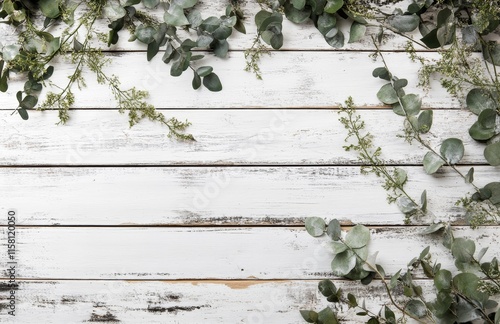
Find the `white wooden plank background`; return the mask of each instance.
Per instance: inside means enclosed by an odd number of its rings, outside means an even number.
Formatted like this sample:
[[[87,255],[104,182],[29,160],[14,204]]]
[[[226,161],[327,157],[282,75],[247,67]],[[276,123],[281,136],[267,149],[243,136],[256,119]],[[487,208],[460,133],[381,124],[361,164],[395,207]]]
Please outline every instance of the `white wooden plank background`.
[[[196,143],[180,143],[167,139],[165,128],[146,121],[129,130],[126,116],[120,116],[106,87],[97,85],[93,75],[87,73],[88,89],[77,93],[77,102],[67,126],[56,126],[56,112],[31,112],[27,122],[9,114],[16,105],[15,92],[23,85],[19,77],[13,77],[8,93],[0,95],[0,211],[4,216],[9,208],[15,208],[19,214],[18,229],[19,284],[17,323],[72,323],[116,321],[123,323],[303,323],[298,310],[326,306],[316,287],[320,278],[330,278],[330,255],[322,240],[311,238],[301,227],[306,216],[337,217],[345,224],[362,223],[371,225],[373,238],[369,249],[379,252],[379,261],[390,274],[405,266],[408,260],[430,244],[433,257],[447,267],[453,262],[438,239],[419,236],[424,225],[434,221],[452,221],[458,236],[479,236],[479,245],[491,245],[486,258],[499,255],[498,226],[472,231],[464,226],[463,212],[453,203],[472,189],[446,169],[431,177],[422,172],[421,161],[425,151],[416,145],[410,147],[394,135],[402,131],[402,121],[378,101],[375,94],[385,81],[371,77],[371,71],[382,64],[370,60],[371,37],[340,50],[330,48],[311,24],[298,26],[285,21],[285,49],[261,60],[262,82],[244,71],[243,51],[251,45],[255,33],[252,18],[246,22],[248,35],[233,34],[228,60],[209,57],[206,63],[213,65],[224,85],[222,93],[190,90],[191,74],[174,79],[159,58],[147,63],[144,46],[128,42],[124,32],[119,43],[106,53],[113,61],[106,71],[119,77],[124,87],[136,86],[150,91],[150,101],[168,115],[193,122],[189,130],[197,139]],[[436,215],[415,221],[419,226],[402,226],[403,218],[395,206],[388,206],[379,179],[360,175],[355,156],[342,150],[345,133],[334,108],[351,95],[389,164],[403,166],[409,175],[408,192],[418,197],[425,188],[429,193],[429,207]],[[423,107],[435,109],[435,124],[428,138],[434,147],[449,136],[463,139],[467,150],[460,169],[475,167],[478,186],[498,179],[498,168],[484,165],[483,146],[470,139],[463,125],[471,125],[475,117],[463,109],[464,104],[446,93],[434,79],[430,92],[417,91],[419,65],[411,63],[403,50],[407,40],[391,35],[381,47],[398,76],[409,79],[408,91],[423,94]],[[387,299],[377,283],[366,287],[334,277],[336,284],[367,299],[367,305],[376,312]],[[52,81],[63,84],[71,70],[67,63],[59,62]],[[6,260],[6,216],[0,219],[0,260]],[[224,1],[203,3],[202,10],[219,16],[225,6]],[[4,316],[7,287],[0,283],[0,322],[10,321]],[[0,25],[1,42],[10,43],[15,35],[10,27]],[[252,1],[243,3],[245,11],[251,18],[260,8]],[[352,312],[342,311],[348,323],[360,323]],[[426,292],[433,292],[430,281],[420,280]],[[95,28],[105,32],[107,22],[100,20]],[[436,52],[420,53],[430,59],[437,58]],[[376,34],[378,29],[368,28],[368,34]]]

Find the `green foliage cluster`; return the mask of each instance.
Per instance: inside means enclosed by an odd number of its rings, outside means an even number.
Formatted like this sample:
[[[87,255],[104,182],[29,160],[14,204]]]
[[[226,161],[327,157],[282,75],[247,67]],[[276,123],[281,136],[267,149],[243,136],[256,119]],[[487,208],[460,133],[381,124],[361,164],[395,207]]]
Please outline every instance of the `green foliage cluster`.
[[[338,314],[344,305],[351,309],[355,310],[360,322],[371,324],[384,323],[405,323],[409,318],[421,323],[468,323],[475,320],[491,324],[500,322],[500,310],[497,303],[491,297],[500,293],[500,270],[497,257],[487,261],[481,261],[489,248],[483,248],[476,252],[476,244],[472,240],[454,236],[451,227],[443,224],[434,224],[424,230],[420,235],[434,235],[438,232],[443,232],[443,243],[455,261],[455,269],[444,269],[440,263],[432,260],[429,247],[425,248],[420,254],[409,261],[406,269],[402,269],[391,275],[387,274],[382,265],[375,263],[378,252],[370,254],[368,250],[368,244],[370,240],[370,230],[362,225],[355,225],[347,233],[343,232],[338,221],[334,219],[327,225],[322,218],[311,217],[306,220],[306,230],[315,237],[327,234],[331,240],[330,246],[334,256],[331,266],[334,275],[358,281],[363,285],[382,284],[390,301],[376,313],[366,308],[364,300],[360,300],[352,293],[345,293],[330,280],[322,280],[318,286],[320,293],[333,305],[318,312],[311,310],[301,310],[302,316],[307,323],[332,324],[342,323]],[[417,269],[421,269],[426,277],[433,280],[435,289],[433,297],[424,293],[422,287],[414,280]]]

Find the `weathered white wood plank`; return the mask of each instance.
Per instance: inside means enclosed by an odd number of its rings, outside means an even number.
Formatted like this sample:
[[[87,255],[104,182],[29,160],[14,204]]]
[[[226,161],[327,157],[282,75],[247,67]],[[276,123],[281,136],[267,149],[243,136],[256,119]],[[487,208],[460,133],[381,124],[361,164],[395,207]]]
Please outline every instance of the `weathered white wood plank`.
[[[386,202],[386,193],[381,187],[383,181],[373,176],[360,175],[359,167],[242,167],[104,168],[0,168],[0,193],[2,208],[15,207],[18,211],[18,225],[212,225],[302,225],[305,217],[316,216],[327,218],[336,217],[345,224],[360,223],[376,225],[404,224],[404,217],[397,207]],[[455,202],[472,191],[472,187],[466,184],[449,170],[434,176],[426,175],[421,167],[406,167],[409,179],[406,189],[417,201],[422,191],[427,190],[429,196],[428,209],[435,214],[415,221],[425,223],[432,221],[450,221],[456,224],[465,224],[463,209],[455,206]],[[479,186],[498,178],[498,172],[488,167],[475,167],[475,177]],[[6,226],[7,219],[2,217],[0,224]],[[468,172],[465,166],[461,171]]]
[[[164,227],[134,228],[67,227],[61,228],[17,228],[18,279],[226,279],[313,279],[331,277],[330,265],[332,256],[328,249],[329,238],[316,239],[311,237],[301,228],[168,228]],[[427,246],[431,247],[433,259],[441,263],[444,268],[454,268],[450,252],[443,247],[440,236],[423,236],[419,234],[422,228],[416,227],[382,228],[372,229],[371,252],[379,251],[377,262],[385,268],[387,273],[394,273],[402,267]],[[467,227],[455,229],[455,237],[475,237],[477,248],[489,246],[486,258],[499,255],[500,247],[498,233],[499,227],[492,226],[476,232]],[[0,260],[7,260],[7,249],[0,249]],[[0,230],[1,238],[7,235],[5,227]]]
[[[188,143],[167,139],[167,128],[145,120],[132,128],[128,127],[127,117],[119,115],[116,111],[73,111],[67,126],[56,126],[57,114],[53,112],[34,112],[30,120],[24,121],[18,116],[11,116],[9,111],[0,112],[0,123],[2,130],[0,134],[0,165],[174,165],[207,164],[282,165],[335,164],[348,165],[358,162],[355,153],[344,151],[346,131],[338,120],[339,116],[336,112],[328,110],[224,110],[202,111],[177,110],[164,112],[168,116],[175,116],[182,120],[187,119],[193,124],[189,129],[198,142]],[[374,144],[383,147],[383,155],[390,164],[420,164],[426,152],[417,145],[409,145],[397,134],[403,134],[403,118],[387,110],[359,111],[366,122],[366,129],[375,136]],[[444,139],[452,137],[462,138],[466,148],[466,154],[461,163],[478,164],[484,163],[484,146],[471,139],[466,125],[472,125],[477,117],[466,111],[445,110],[435,112],[432,134],[425,136],[436,149]]]
[[[276,323],[304,323],[299,313],[300,309],[314,309],[318,311],[324,307],[331,306],[318,291],[316,280],[302,281],[122,281],[21,281],[17,293],[16,319],[6,315],[7,311],[4,307],[7,287],[2,287],[0,294],[0,315],[3,323],[39,323],[42,317],[44,323],[61,323],[106,322],[120,321],[120,323],[244,323],[253,324]],[[335,281],[336,286],[346,293],[354,293],[360,301],[365,299],[367,308],[377,313],[388,300],[380,282],[374,281],[371,285],[366,286],[348,281]],[[346,323],[358,323],[365,318],[356,316],[355,311],[345,308],[339,313]],[[423,287],[424,294],[430,302],[434,297],[432,283],[426,280],[416,280],[415,283]],[[398,298],[398,302],[404,304],[404,299]]]
[[[298,25],[290,22],[285,18],[283,22],[284,42],[282,50],[328,50],[332,51],[336,50],[327,44],[323,37],[312,24],[312,22]],[[234,31],[229,40],[230,46],[230,50],[244,50],[250,48],[257,34],[257,30],[254,22],[254,18],[260,7],[256,1],[242,1],[242,8],[247,19],[244,23],[247,31],[246,35]],[[356,43],[348,43],[350,22],[340,19],[340,30],[345,33],[346,44],[342,50],[366,50],[375,49],[371,39],[371,35],[377,35],[379,31],[378,27],[369,27],[363,40]],[[129,32],[125,30],[120,33],[120,38],[117,44],[108,48],[106,44],[101,43],[96,40],[94,44],[105,50],[122,51],[132,51],[140,50],[145,51],[146,47],[138,42],[129,42]],[[219,0],[215,1],[206,0],[198,4],[197,7],[205,18],[224,15],[227,2]],[[406,38],[400,37],[387,31],[386,41],[380,48],[384,50],[403,50],[407,41]],[[2,35],[2,42],[6,44],[17,43],[17,38],[13,28],[2,23],[0,26],[0,35]],[[99,19],[94,25],[94,31],[101,33],[108,33],[109,29],[108,25],[110,22],[105,19]],[[159,8],[148,12],[159,21],[163,21],[163,10]],[[399,3],[386,8],[386,12],[392,12],[396,7],[406,9],[405,4]],[[55,34],[59,33],[63,28],[52,28]],[[416,32],[413,37],[417,40],[422,37]],[[78,9],[76,16],[77,17],[83,12]],[[196,35],[190,36],[195,39]],[[40,25],[44,22],[41,19]],[[415,48],[419,49],[417,44]]]
[[[316,108],[328,108],[335,107],[349,96],[353,97],[358,105],[364,107],[378,107],[382,105],[376,97],[377,91],[386,81],[371,77],[373,69],[380,66],[381,62],[373,62],[368,53],[362,52],[276,52],[270,57],[264,56],[260,62],[264,80],[257,80],[253,74],[244,71],[245,61],[242,52],[231,52],[228,59],[221,59],[211,56],[201,65],[213,65],[215,71],[221,79],[224,89],[216,94],[203,88],[196,91],[191,88],[192,72],[186,71],[181,77],[170,77],[170,66],[163,63],[160,56],[147,63],[144,53],[108,53],[113,62],[105,69],[108,75],[118,75],[124,89],[135,87],[150,92],[149,102],[159,108],[242,108],[259,107],[282,108],[297,107]],[[407,78],[409,82],[407,93],[416,91],[423,94],[423,106],[435,108],[445,107],[460,108],[459,101],[453,98],[435,81],[432,90],[425,95],[422,89],[417,89],[419,64],[411,62],[406,53],[386,53],[386,60],[398,77]],[[95,77],[91,72],[85,72],[88,88],[81,90],[75,89],[75,108],[116,108],[116,102],[107,86],[97,84]],[[0,109],[14,109],[18,105],[15,94],[22,89],[24,84],[19,76],[13,74],[8,91],[0,94]],[[65,85],[73,71],[72,65],[60,62],[51,80],[59,86]],[[437,53],[426,53],[427,58],[437,58]],[[40,95],[40,101],[44,100],[47,90]]]

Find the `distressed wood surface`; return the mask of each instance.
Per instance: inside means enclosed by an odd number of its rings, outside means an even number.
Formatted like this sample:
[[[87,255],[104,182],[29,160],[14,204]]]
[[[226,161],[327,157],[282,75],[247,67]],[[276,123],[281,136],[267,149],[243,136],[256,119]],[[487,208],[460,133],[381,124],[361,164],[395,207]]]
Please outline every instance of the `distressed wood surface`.
[[[24,279],[188,279],[316,279],[332,277],[330,265],[333,254],[328,251],[330,239],[326,236],[319,239],[311,237],[301,228],[182,228],[160,227],[131,228],[99,227],[37,227],[33,228],[18,228],[16,237],[19,243],[18,256],[18,279]],[[433,259],[440,262],[443,268],[452,269],[454,264],[449,251],[441,243],[441,235],[424,236],[419,233],[424,227],[373,227],[369,249],[373,253],[379,251],[377,262],[383,265],[387,273],[393,273],[404,267],[426,247],[430,246]],[[499,255],[500,249],[498,233],[499,227],[491,226],[477,231],[472,230],[468,227],[457,227],[454,232],[455,237],[476,237],[476,247],[490,246],[484,259]],[[7,260],[6,249],[1,249],[0,260]],[[5,238],[6,228],[1,228],[0,235]]]
[[[215,167],[99,168],[0,168],[0,196],[5,207],[18,206],[19,225],[120,225],[124,226],[151,225],[213,226],[218,225],[302,225],[306,216],[317,216],[327,218],[336,217],[345,224],[356,223],[376,225],[403,225],[404,217],[396,206],[387,204],[385,191],[381,188],[382,180],[374,176],[361,175],[359,167],[347,166],[343,167]],[[432,221],[450,221],[456,224],[464,224],[464,211],[455,205],[456,201],[470,193],[474,189],[449,170],[431,176],[424,173],[422,167],[405,167],[409,180],[406,186],[410,194],[418,200],[422,191],[427,190],[429,197],[428,208],[433,215],[415,221],[423,224]],[[490,167],[475,167],[475,176],[478,185],[484,185],[497,176],[497,171]],[[0,219],[0,224],[6,225],[8,219]],[[461,167],[461,172],[466,173],[469,167]]]
[[[166,111],[167,115],[189,120],[194,124],[188,129],[198,141],[191,143],[168,140],[166,127],[145,120],[132,128],[128,127],[127,118],[114,111],[73,111],[67,126],[55,125],[58,115],[54,112],[36,112],[28,122],[24,121],[18,116],[10,116],[10,112],[0,112],[0,124],[2,128],[0,135],[0,165],[210,165],[317,165],[321,164],[342,165],[358,164],[356,155],[343,149],[346,131],[338,120],[339,116],[334,110],[185,110]],[[374,135],[374,144],[383,148],[383,156],[389,164],[421,164],[426,151],[415,144],[410,145],[396,135],[403,135],[404,119],[387,110],[359,111],[366,123],[366,130]],[[469,111],[435,111],[432,132],[424,137],[438,150],[440,144],[445,138],[455,137],[464,140],[466,154],[460,163],[473,164],[484,164],[484,146],[470,138],[467,125],[472,125],[477,117]]]
[[[14,322],[4,315],[1,323],[40,323],[40,317],[47,323],[74,323],[97,322],[148,323],[243,323],[253,324],[278,323],[300,324],[304,323],[299,313],[300,309],[312,309],[319,310],[328,305],[324,297],[318,292],[316,280],[254,281],[129,281],[71,281],[51,281],[21,281],[17,291],[19,311]],[[358,301],[365,300],[367,308],[376,313],[386,301],[384,289],[380,282],[375,281],[369,286],[361,286],[355,283],[343,281],[335,281],[336,286],[346,293],[355,293],[358,297]],[[359,323],[363,318],[355,315],[356,310],[344,308],[340,314],[346,323]],[[432,283],[426,280],[416,280],[415,283],[422,286],[425,297],[430,301],[435,298]],[[0,294],[0,307],[4,306],[4,298]],[[404,305],[405,299],[399,298],[397,302]]]
[[[202,65],[212,65],[219,76],[223,85],[222,92],[214,93],[204,88],[195,91],[191,87],[192,74],[189,70],[179,77],[170,77],[170,66],[163,63],[160,57],[155,57],[151,62],[147,62],[145,53],[115,53],[107,54],[113,62],[105,70],[109,75],[113,74],[118,76],[124,89],[135,87],[142,90],[148,90],[150,94],[148,101],[157,108],[249,108],[253,107],[274,108],[328,108],[335,107],[349,96],[353,97],[360,107],[378,107],[382,105],[376,97],[377,92],[387,81],[372,77],[372,71],[383,63],[372,61],[367,52],[321,52],[284,51],[272,53],[271,57],[264,56],[260,64],[264,80],[258,80],[253,74],[244,71],[245,61],[243,52],[232,52],[226,60],[210,56]],[[426,94],[421,89],[417,90],[419,63],[413,63],[406,53],[390,53],[384,56],[397,77],[408,79],[407,93],[423,93],[423,106],[435,108],[461,108],[460,103],[443,89],[437,81],[432,82],[433,88]],[[75,108],[116,108],[116,101],[106,85],[98,85],[94,75],[90,72],[84,73],[88,87],[80,91],[75,87]],[[0,109],[14,109],[18,105],[15,95],[24,85],[20,76],[13,75],[7,92],[0,95]],[[72,65],[61,61],[50,80],[60,86],[68,83],[68,76],[73,73]],[[427,59],[438,59],[438,53],[425,53]],[[40,95],[40,103],[44,100],[47,90]]]
[[[437,221],[454,222],[457,237],[478,237],[477,246],[491,246],[485,257],[499,256],[498,225],[474,231],[464,226],[463,213],[453,202],[472,190],[447,169],[429,177],[420,166],[425,151],[394,136],[402,131],[404,121],[381,104],[375,95],[385,81],[371,77],[371,71],[382,64],[368,57],[374,47],[369,38],[379,30],[369,27],[366,39],[339,50],[331,48],[311,24],[296,25],[284,20],[285,40],[282,52],[273,51],[270,57],[264,56],[260,64],[264,78],[261,82],[245,71],[244,50],[250,47],[256,34],[252,18],[246,21],[248,35],[232,34],[228,60],[209,57],[202,65],[213,65],[225,88],[221,93],[190,90],[191,73],[173,79],[159,57],[147,63],[144,45],[127,42],[128,36],[122,32],[118,45],[105,49],[112,62],[106,71],[119,77],[124,88],[135,87],[150,91],[150,102],[167,114],[194,123],[189,131],[198,139],[196,143],[181,143],[169,140],[164,127],[145,121],[129,130],[126,116],[117,115],[115,102],[106,86],[98,86],[93,75],[86,73],[88,88],[76,93],[76,107],[67,126],[56,126],[57,112],[31,112],[27,122],[9,114],[18,105],[14,94],[24,86],[20,77],[13,74],[8,92],[0,94],[0,212],[5,215],[8,207],[18,210],[17,249],[19,283],[16,323],[62,323],[111,322],[130,323],[303,323],[298,309],[319,309],[327,304],[317,291],[318,279],[332,277],[327,239],[312,239],[301,226],[306,216],[340,219],[344,225],[362,223],[371,225],[372,237],[370,252],[379,251],[378,261],[391,274],[403,267],[426,246],[430,246],[433,259],[453,269],[453,261],[437,235],[424,237],[419,234],[424,226],[401,226],[404,218],[395,206],[387,204],[378,178],[361,175],[355,155],[343,151],[345,132],[334,109],[351,95],[388,163],[405,168],[409,173],[408,191],[417,198],[425,188],[429,194],[429,208],[435,215],[415,221],[422,225]],[[433,131],[427,138],[436,149],[445,138],[463,138],[467,152],[460,168],[464,173],[473,165],[478,186],[498,179],[498,169],[484,165],[483,146],[471,140],[466,129],[477,118],[463,109],[465,104],[447,94],[434,78],[430,92],[417,89],[419,64],[412,63],[403,51],[407,40],[390,34],[381,47],[397,77],[409,79],[408,91],[423,95],[423,107],[435,109]],[[367,306],[376,312],[388,300],[377,281],[369,287],[336,278],[336,285],[367,300]],[[7,317],[8,275],[2,266],[0,290],[0,322],[14,322]],[[52,81],[63,86],[72,70],[66,62],[58,62]],[[0,265],[6,264],[6,217],[0,217]],[[226,4],[206,1],[200,5],[201,11],[220,16]],[[0,23],[1,43],[15,42],[13,29]],[[251,18],[260,8],[254,1],[245,1],[243,9]],[[361,322],[346,308],[341,313],[348,324]],[[95,30],[106,33],[108,21],[99,20]],[[432,292],[432,282],[421,279],[425,292]],[[420,53],[428,59],[437,59],[438,53]],[[348,24],[343,22],[341,27],[348,39]]]

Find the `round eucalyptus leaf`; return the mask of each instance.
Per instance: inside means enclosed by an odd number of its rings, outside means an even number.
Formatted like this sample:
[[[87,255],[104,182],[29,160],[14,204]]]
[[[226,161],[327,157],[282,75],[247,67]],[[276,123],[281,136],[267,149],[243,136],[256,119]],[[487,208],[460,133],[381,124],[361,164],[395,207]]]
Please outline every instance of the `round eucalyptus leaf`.
[[[213,37],[219,40],[224,40],[228,38],[232,33],[232,28],[230,27],[222,26],[222,25],[216,29],[213,33]]]
[[[218,77],[215,73],[211,73],[209,74],[203,78],[203,85],[208,89],[213,92],[217,92],[222,90],[222,85]]]
[[[441,166],[445,164],[445,162],[436,154],[432,152],[428,152],[424,157],[423,162],[424,169],[427,174],[432,174],[436,172]]]
[[[370,239],[370,234],[369,229],[362,225],[358,224],[353,227],[347,234],[345,239],[345,243],[350,247],[355,249],[360,248],[361,248],[367,245]]]
[[[388,18],[388,23],[398,31],[403,33],[410,32],[414,30],[418,27],[420,20],[419,16],[418,16],[414,14],[410,15],[394,15]]]
[[[229,50],[229,45],[227,41],[225,40],[216,40],[210,45],[212,45],[215,56],[222,58],[224,58],[226,57]]]
[[[344,40],[345,42],[344,35],[340,30],[335,34],[336,35],[330,38],[326,37],[325,38],[326,42],[331,46],[335,48],[342,48],[344,45]]]
[[[427,314],[427,308],[423,302],[419,300],[413,299],[412,298],[405,306],[405,310],[410,314],[418,318],[422,318],[426,316]]]
[[[418,115],[420,111],[421,106],[422,102],[419,96],[415,94],[406,94],[408,95],[404,95],[401,99],[401,101],[405,114],[408,116]]]
[[[200,75],[199,75],[195,72],[193,77],[192,84],[193,89],[197,90],[198,89],[200,88],[201,84],[201,80]]]
[[[387,83],[378,91],[377,96],[378,99],[385,104],[389,104],[389,105],[397,103],[399,101],[398,96],[391,83]]]
[[[353,253],[353,252],[348,250],[338,254],[335,256],[331,263],[332,272],[337,276],[342,277],[347,275],[356,265],[356,258]]]
[[[372,73],[372,76],[377,78],[378,77],[385,80],[390,81],[390,75],[388,70],[384,67],[378,67],[374,69]]]
[[[394,173],[397,184],[402,185],[407,182],[407,174],[405,170],[400,168],[395,168]]]
[[[433,110],[423,110],[418,117],[418,131],[421,133],[427,133],[431,129],[433,121]]]
[[[40,9],[44,15],[45,16],[49,18],[57,18],[60,14],[59,5],[60,1],[48,0],[39,0],[38,3]]]
[[[327,235],[334,241],[338,241],[341,237],[341,227],[339,221],[336,219],[334,219],[330,221],[327,227]]]
[[[451,289],[452,276],[451,272],[445,269],[440,269],[435,275],[434,280],[434,284],[435,286],[438,291]]]
[[[300,313],[304,320],[308,323],[317,323],[318,319],[318,315],[315,311],[309,310],[300,310]]]
[[[199,27],[202,24],[203,20],[203,19],[199,10],[195,9],[191,9],[186,17],[189,22],[190,26],[190,27],[195,28]]]
[[[142,2],[146,8],[152,9],[158,5],[160,1],[161,0],[142,0]]]
[[[213,72],[213,68],[210,66],[202,66],[197,69],[196,72],[200,77],[204,77],[208,75]]]
[[[154,36],[155,36],[157,32],[155,28],[151,26],[150,26],[141,25],[136,28],[135,33],[137,39],[143,43],[148,44],[154,41],[155,40]]]
[[[270,45],[271,45],[273,49],[280,49],[283,45],[283,34],[279,33],[280,34],[275,34],[271,37],[270,41]]]
[[[306,230],[311,236],[316,237],[323,235],[324,231],[325,231],[326,225],[325,221],[321,218],[317,217],[307,217],[305,221],[305,226]]]
[[[464,43],[470,46],[474,45],[478,42],[479,36],[474,26],[470,25],[463,28],[462,29],[462,39]]]
[[[476,297],[477,289],[479,284],[479,280],[480,280],[478,276],[472,273],[458,273],[453,279],[453,284],[456,289],[467,297],[472,298]]]
[[[351,24],[350,31],[349,39],[348,43],[353,43],[361,40],[364,36],[366,32],[367,28],[365,24],[362,24],[358,22],[355,21]]]
[[[487,146],[484,151],[484,155],[488,163],[493,166],[497,166],[500,165],[500,142],[496,142]]]
[[[331,308],[327,307],[326,307],[318,313],[318,323],[329,324],[334,324],[338,323],[338,321],[335,314]]]
[[[173,3],[181,8],[186,9],[191,8],[197,4],[198,0],[173,0]]]
[[[478,116],[483,110],[488,109],[496,110],[497,106],[496,102],[491,92],[483,89],[475,88],[470,91],[467,95],[466,100],[467,108],[472,112]]]
[[[324,13],[318,17],[317,23],[317,27],[321,34],[325,36],[331,29],[336,27],[337,20],[335,16],[327,13]]]
[[[29,119],[29,115],[26,109],[24,108],[20,108],[17,110],[19,114],[23,120],[27,120]]]
[[[311,8],[309,7],[304,8],[299,10],[294,7],[290,2],[286,2],[284,6],[284,11],[287,18],[289,20],[294,23],[299,24],[306,22],[309,18],[311,14]]]
[[[33,109],[36,105],[38,101],[37,97],[30,95],[28,95],[22,100],[20,104],[21,108],[28,109]]]
[[[323,296],[328,297],[337,293],[337,289],[333,282],[332,281],[328,279],[324,279],[319,282],[318,287],[319,290]]]
[[[340,8],[341,9],[344,4],[344,1],[342,0],[327,0],[327,2],[324,8],[324,12],[332,14],[337,12]]]
[[[300,10],[302,10],[304,7],[306,3],[306,0],[292,0],[290,1],[292,5],[293,5],[295,9]]]
[[[473,260],[473,256],[475,252],[475,244],[472,240],[461,238],[457,238],[453,241],[451,250],[454,257],[457,261],[462,262],[470,262]]]
[[[347,250],[348,248],[344,243],[336,241],[332,241],[331,244],[332,251],[334,254],[338,254],[343,252]]]
[[[492,137],[496,135],[495,128],[488,128],[478,121],[471,126],[469,130],[469,134],[474,140],[481,141],[485,141],[492,138]]]
[[[464,154],[464,147],[463,143],[460,139],[454,138],[450,138],[443,141],[440,150],[441,154],[446,160],[450,164],[455,164],[459,162],[463,158]]]
[[[394,89],[397,91],[407,86],[408,84],[408,80],[406,79],[398,79],[394,81]]]
[[[495,65],[500,66],[500,44],[494,41],[490,41],[485,44],[483,44],[482,49],[483,56],[486,61],[490,63]]]
[[[103,15],[111,21],[115,21],[124,17],[127,13],[125,9],[120,5],[118,1],[107,1],[106,5],[103,8]],[[58,3],[55,1],[48,0],[46,2]]]
[[[484,188],[484,190],[490,193],[487,199],[489,199],[491,203],[497,206],[500,206],[500,182],[494,182],[487,184]]]
[[[412,200],[405,196],[402,196],[397,199],[396,203],[401,212],[405,214],[411,214],[417,211],[419,207],[419,206],[415,204]]]
[[[175,4],[175,2],[170,5],[169,9],[165,12],[164,16],[164,20],[166,24],[174,26],[182,26],[189,25],[189,22],[186,16],[185,16],[183,8]]]

